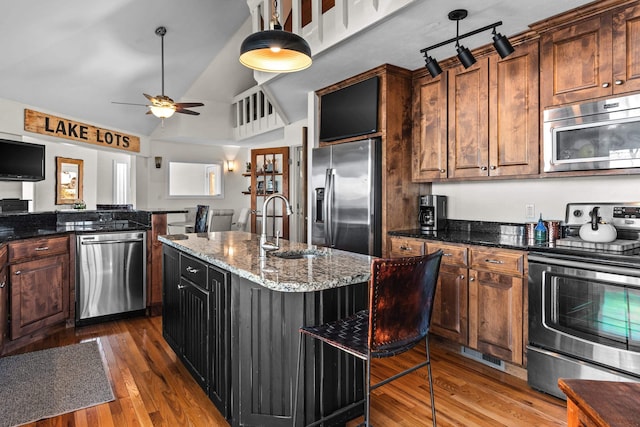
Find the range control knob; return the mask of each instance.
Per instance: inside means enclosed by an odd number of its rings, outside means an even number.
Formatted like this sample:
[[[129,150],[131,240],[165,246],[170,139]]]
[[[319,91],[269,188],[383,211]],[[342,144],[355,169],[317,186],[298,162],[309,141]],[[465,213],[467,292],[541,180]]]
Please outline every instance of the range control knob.
[[[577,209],[573,211],[573,216],[577,217],[578,218],[582,216],[583,214],[582,210]]]

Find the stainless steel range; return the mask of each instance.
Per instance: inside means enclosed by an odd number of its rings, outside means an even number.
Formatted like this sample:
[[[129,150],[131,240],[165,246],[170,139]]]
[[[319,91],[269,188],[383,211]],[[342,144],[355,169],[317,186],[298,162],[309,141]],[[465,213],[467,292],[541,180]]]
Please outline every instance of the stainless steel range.
[[[640,381],[640,203],[568,203],[565,220],[566,236],[554,244],[529,252],[529,343],[527,347],[528,371],[528,382],[533,387],[561,398],[566,398],[556,385],[559,378],[607,379],[619,381]],[[595,213],[617,228],[617,239],[612,242],[586,242],[578,237],[580,227],[591,220],[589,214]]]

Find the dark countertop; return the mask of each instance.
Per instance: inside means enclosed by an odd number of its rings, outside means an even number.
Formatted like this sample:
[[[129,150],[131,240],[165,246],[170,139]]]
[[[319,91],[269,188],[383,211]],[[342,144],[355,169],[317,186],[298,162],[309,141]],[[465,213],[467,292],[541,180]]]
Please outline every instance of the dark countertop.
[[[536,243],[526,239],[524,235],[516,235],[482,231],[445,230],[441,230],[434,232],[422,232],[418,229],[413,229],[409,230],[390,231],[389,235],[439,241],[449,243],[455,243],[475,245],[494,247],[527,251],[542,248],[548,247],[548,243]]]

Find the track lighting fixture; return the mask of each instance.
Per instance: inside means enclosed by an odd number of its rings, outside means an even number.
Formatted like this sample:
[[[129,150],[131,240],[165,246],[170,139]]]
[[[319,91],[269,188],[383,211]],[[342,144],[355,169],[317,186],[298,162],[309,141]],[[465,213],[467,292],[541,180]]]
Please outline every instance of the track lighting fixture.
[[[425,65],[427,69],[432,77],[435,77],[442,73],[442,70],[440,66],[436,60],[428,55],[427,52],[424,52],[425,60]]]
[[[459,43],[461,39],[474,35],[487,30],[492,29],[493,45],[499,55],[503,59],[515,51],[508,39],[501,34],[496,32],[496,27],[502,25],[502,21],[498,22],[461,35],[459,33],[459,21],[467,17],[468,11],[464,9],[457,9],[452,11],[448,15],[449,20],[456,21],[456,37],[434,45],[419,50],[425,57],[425,65],[431,76],[434,77],[438,76],[442,71],[436,59],[428,56],[427,51],[455,42],[456,49],[458,58],[464,67],[468,68],[477,61],[470,50]]]
[[[248,36],[242,43],[239,60],[245,66],[258,71],[282,73],[299,71],[308,68],[312,63],[310,47],[304,39],[296,34],[283,30],[278,18],[277,7],[277,1],[274,0],[273,14],[269,30],[259,31]]]

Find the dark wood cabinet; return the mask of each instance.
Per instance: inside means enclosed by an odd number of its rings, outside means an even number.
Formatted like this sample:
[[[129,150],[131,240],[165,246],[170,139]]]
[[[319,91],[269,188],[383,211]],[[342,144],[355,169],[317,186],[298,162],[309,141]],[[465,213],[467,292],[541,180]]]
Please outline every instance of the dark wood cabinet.
[[[228,317],[229,304],[228,299],[229,273],[211,266],[169,247],[165,246],[163,250],[163,335],[194,378],[225,417],[229,417],[230,385],[228,380],[230,328]]]
[[[161,213],[157,214],[155,213],[151,215],[151,230],[147,234],[147,305],[150,315],[156,315],[161,314],[162,296],[162,262],[163,256],[162,248],[163,244],[157,240],[158,236],[167,234],[167,213]]]
[[[523,364],[524,341],[523,337],[524,283],[524,270],[525,256],[523,252],[488,248],[481,248],[473,247],[470,252],[469,289],[469,346],[482,352],[519,365]]]
[[[69,256],[65,254],[52,256],[19,263],[10,266],[11,286],[11,339],[14,340],[37,331],[45,327],[66,321],[69,316]]]
[[[640,6],[635,2],[629,6],[607,11],[576,22],[571,15],[566,18],[572,23],[559,28],[551,28],[541,36],[541,100],[544,108],[551,106],[632,92],[640,90]]]
[[[432,253],[442,249],[443,254],[436,291],[432,316],[432,333],[444,337],[454,342],[464,345],[468,345],[468,297],[469,293],[468,270],[468,247],[430,242],[427,245],[427,252]]]
[[[8,304],[8,294],[9,290],[8,281],[8,270],[6,265],[7,261],[7,248],[4,244],[0,249],[0,354],[2,353],[2,349],[7,338],[8,334],[8,313],[9,309]]]
[[[464,178],[494,176],[511,176],[537,174],[539,170],[539,95],[538,40],[516,45],[514,54],[502,59],[495,53],[481,59],[473,66],[466,70],[462,65],[449,70],[448,174],[448,178]]]
[[[435,79],[427,75],[414,79],[412,174],[413,182],[427,182],[446,179],[477,178],[499,176],[521,176],[539,173],[539,95],[538,40],[529,40],[516,45],[514,53],[502,60],[496,53],[479,52],[477,63],[467,69],[460,65],[451,67]]]
[[[447,118],[447,97],[448,73],[444,72],[437,77],[423,76],[413,83],[413,116],[412,163],[412,181],[417,182],[423,182],[447,178],[448,161]]]
[[[70,269],[69,236],[55,237],[23,240],[9,243],[8,252],[10,291],[10,339],[14,340],[37,332],[47,327],[65,322],[70,317],[70,301],[74,300],[70,295]]]

